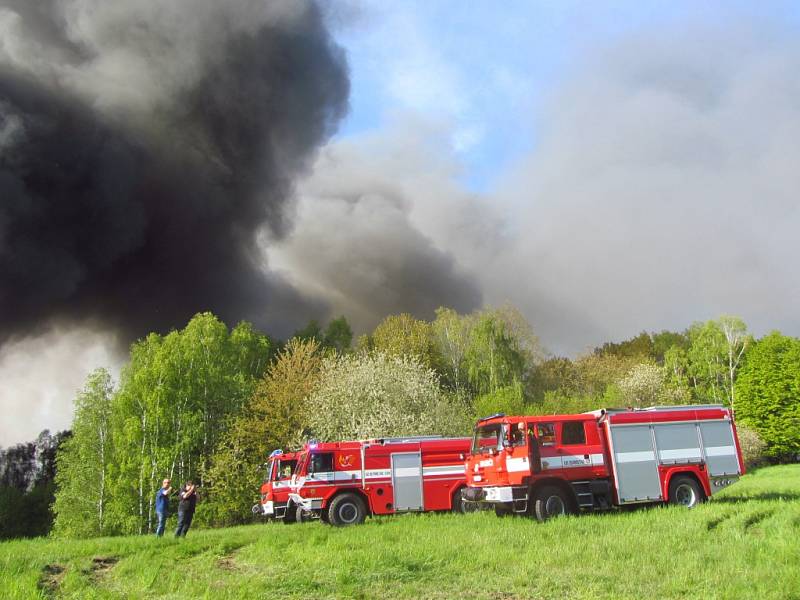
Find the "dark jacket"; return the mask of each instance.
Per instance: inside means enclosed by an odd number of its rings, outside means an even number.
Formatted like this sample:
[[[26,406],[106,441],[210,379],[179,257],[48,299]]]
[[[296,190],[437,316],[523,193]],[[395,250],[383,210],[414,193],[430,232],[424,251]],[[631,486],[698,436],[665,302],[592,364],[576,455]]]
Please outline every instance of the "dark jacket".
[[[184,498],[184,493],[188,486],[184,485],[181,489],[180,496],[180,500],[178,510],[184,512],[194,512],[197,500],[197,494],[196,489],[188,496]]]

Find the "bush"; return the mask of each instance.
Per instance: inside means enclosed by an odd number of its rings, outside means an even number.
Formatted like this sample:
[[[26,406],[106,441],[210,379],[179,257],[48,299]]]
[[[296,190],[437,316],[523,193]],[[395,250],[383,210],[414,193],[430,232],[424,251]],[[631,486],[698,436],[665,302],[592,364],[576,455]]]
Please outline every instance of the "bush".
[[[765,453],[767,445],[755,430],[743,424],[738,424],[737,427],[738,438],[744,461],[747,468],[751,468],[759,466],[765,462]]]

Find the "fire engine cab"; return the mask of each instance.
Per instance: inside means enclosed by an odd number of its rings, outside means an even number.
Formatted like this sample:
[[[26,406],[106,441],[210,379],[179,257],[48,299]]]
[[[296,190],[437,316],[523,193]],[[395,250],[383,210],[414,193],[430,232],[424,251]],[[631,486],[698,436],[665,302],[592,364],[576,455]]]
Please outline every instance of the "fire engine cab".
[[[296,473],[292,476],[288,510],[298,506],[304,514],[319,518],[324,522],[338,526],[361,524],[368,515],[386,515],[400,512],[462,510],[461,492],[465,485],[464,465],[463,458],[470,448],[470,438],[443,438],[436,436],[379,439],[330,443],[307,443],[299,453]]]
[[[279,519],[286,523],[293,523],[296,519],[296,511],[287,514],[287,506],[289,498],[291,478],[295,471],[297,463],[297,453],[287,452],[277,449],[270,454],[267,464],[266,478],[260,488],[261,498],[260,502],[252,507],[252,513],[270,518]]]
[[[692,507],[738,479],[744,468],[732,412],[721,405],[703,405],[630,409],[604,409],[582,414],[528,417],[495,415],[478,421],[466,467],[468,489],[463,493],[466,501],[493,505],[498,515],[517,513],[530,515],[542,521],[556,515],[606,509],[617,506],[641,503],[666,502]]]

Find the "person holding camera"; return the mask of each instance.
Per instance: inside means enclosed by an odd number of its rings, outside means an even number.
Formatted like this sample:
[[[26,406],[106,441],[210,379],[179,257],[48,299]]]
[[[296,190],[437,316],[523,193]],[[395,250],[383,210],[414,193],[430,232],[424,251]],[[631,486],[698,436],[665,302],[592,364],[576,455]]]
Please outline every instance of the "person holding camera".
[[[184,537],[188,531],[194,515],[197,498],[197,490],[192,480],[188,480],[179,492],[178,521],[175,537]]]
[[[156,536],[159,537],[163,536],[168,515],[169,499],[173,491],[171,485],[171,481],[169,478],[165,478],[162,482],[162,487],[157,491],[155,503],[155,507],[157,518]]]

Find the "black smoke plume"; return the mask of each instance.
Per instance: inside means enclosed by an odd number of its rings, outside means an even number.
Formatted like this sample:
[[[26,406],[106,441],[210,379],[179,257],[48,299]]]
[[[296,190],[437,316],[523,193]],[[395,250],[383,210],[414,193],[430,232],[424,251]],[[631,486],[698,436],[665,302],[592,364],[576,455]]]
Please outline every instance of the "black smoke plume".
[[[256,239],[262,232],[273,239],[286,233],[292,185],[346,111],[349,86],[343,51],[333,43],[317,6],[311,3],[244,0],[199,0],[104,2],[96,0],[0,0],[0,343],[56,322],[94,323],[120,331],[125,339],[183,324],[197,310],[211,310],[230,323],[245,318],[280,330],[282,318],[313,308],[286,284],[266,273]]]

